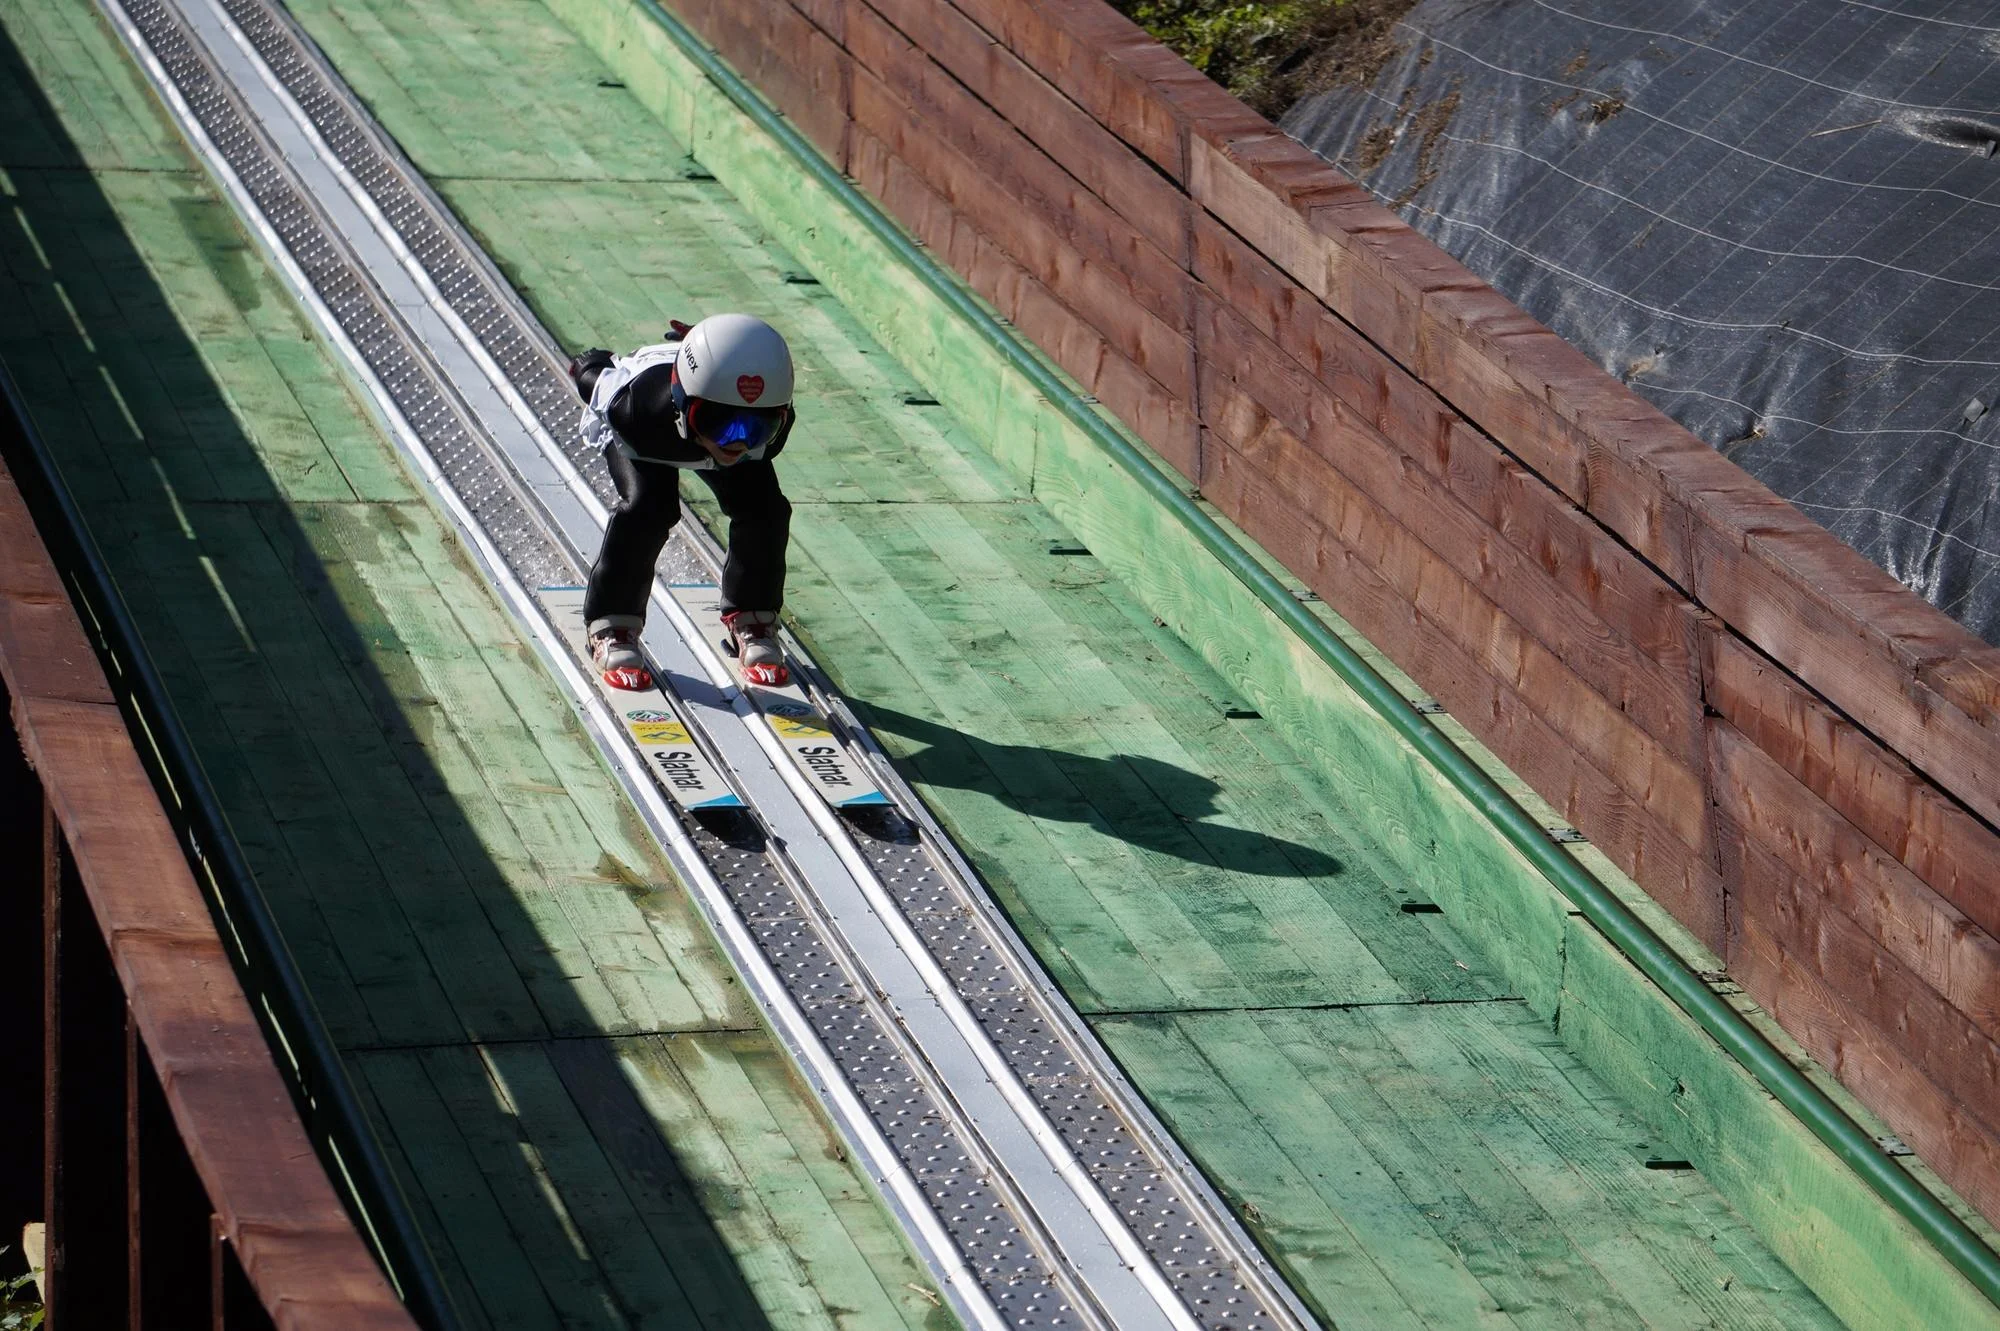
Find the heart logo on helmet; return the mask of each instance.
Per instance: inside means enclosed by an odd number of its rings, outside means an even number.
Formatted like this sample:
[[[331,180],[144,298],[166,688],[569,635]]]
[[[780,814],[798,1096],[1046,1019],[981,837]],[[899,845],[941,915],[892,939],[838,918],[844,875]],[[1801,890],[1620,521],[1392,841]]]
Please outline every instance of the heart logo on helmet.
[[[736,382],[737,391],[745,403],[753,405],[764,390],[764,381],[761,376],[751,375],[740,375]]]

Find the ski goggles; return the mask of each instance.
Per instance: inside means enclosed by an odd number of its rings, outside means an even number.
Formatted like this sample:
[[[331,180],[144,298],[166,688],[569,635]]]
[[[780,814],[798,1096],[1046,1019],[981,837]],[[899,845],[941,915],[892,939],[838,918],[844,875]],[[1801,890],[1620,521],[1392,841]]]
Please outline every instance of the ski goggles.
[[[700,399],[690,399],[684,414],[690,434],[719,451],[734,452],[754,452],[772,443],[784,425],[787,413],[786,407],[746,407]]]

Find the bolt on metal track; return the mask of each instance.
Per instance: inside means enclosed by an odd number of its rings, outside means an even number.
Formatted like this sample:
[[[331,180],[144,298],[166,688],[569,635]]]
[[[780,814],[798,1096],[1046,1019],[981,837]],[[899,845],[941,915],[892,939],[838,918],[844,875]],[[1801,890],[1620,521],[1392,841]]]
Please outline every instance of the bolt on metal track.
[[[969,1326],[1254,1329],[1311,1326],[1310,1317],[1033,961],[966,862],[796,642],[786,643],[816,700],[840,723],[892,805],[852,819],[833,812],[796,774],[702,632],[662,586],[644,641],[706,752],[751,812],[697,820],[668,801],[532,590],[577,581],[599,541],[613,489],[572,428],[579,408],[553,341],[312,44],[273,0],[100,0],[188,138],[363,388],[501,596],[555,673],[760,1004]],[[667,559],[679,575],[714,581],[720,553],[694,523],[681,523]]]

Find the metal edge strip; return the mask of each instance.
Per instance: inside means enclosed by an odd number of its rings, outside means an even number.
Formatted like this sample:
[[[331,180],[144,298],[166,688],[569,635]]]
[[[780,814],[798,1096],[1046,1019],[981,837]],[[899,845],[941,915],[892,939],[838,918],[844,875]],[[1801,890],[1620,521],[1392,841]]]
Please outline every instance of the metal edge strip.
[[[876,1180],[967,1326],[1003,1331],[1006,1326],[917,1187],[916,1181],[888,1144],[733,909],[706,864],[600,700],[578,674],[573,660],[416,436],[383,385],[315,291],[206,133],[145,41],[121,11],[107,13],[208,171],[228,194],[293,293],[359,383],[385,431],[431,489],[515,617],[528,629],[541,657],[570,693],[572,706],[589,721],[594,740],[676,865],[688,878],[715,934],[771,1022],[843,1133],[869,1162]],[[434,1287],[429,1307],[421,1310],[433,1327],[453,1328],[461,1324],[404,1202],[407,1233],[426,1264],[418,1267]],[[377,1162],[382,1182],[400,1199],[400,1188],[370,1132],[362,1163]],[[307,1032],[322,1038],[337,1080],[345,1080],[339,1057],[321,1022]],[[367,1134],[367,1122],[349,1088],[353,1127]],[[265,906],[269,937],[281,951],[285,945]],[[311,1003],[293,962],[289,972],[304,1003]],[[99,0],[109,12],[117,0]]]
[[[978,1059],[992,1083],[1008,1101],[1049,1162],[1091,1212],[1098,1227],[1151,1292],[1161,1314],[1182,1331],[1196,1331],[1197,1325],[1174,1289],[1047,1118],[913,930],[834,814],[796,771],[767,727],[755,723],[755,711],[703,634],[666,590],[656,584],[654,598],[687,644],[701,644],[699,653],[713,682],[734,692],[734,705],[778,773],[838,855],[897,942],[899,954],[911,961]],[[564,477],[573,493],[600,525],[607,511],[471,330],[453,308],[366,191],[339,160],[318,129],[226,14],[220,15],[232,35],[302,131],[321,146],[324,163],[336,177],[466,349],[471,352],[550,462]],[[1071,1045],[1076,1042],[1077,1020],[1065,1000],[1054,998],[1039,970],[1022,965],[1024,955],[1015,939],[1003,937],[994,939],[1037,992]],[[1104,1054],[1094,1048],[1080,1062],[1101,1077],[1127,1117],[1138,1119],[1129,1086],[1118,1096],[1119,1085],[1102,1077]],[[1148,1141],[1142,1120],[1135,1135],[1158,1155],[1165,1170],[1183,1176],[1177,1181],[1204,1180],[1184,1161],[1167,1156],[1158,1139]],[[455,218],[446,211],[433,219],[469,253],[480,252],[467,242]],[[1210,1197],[1203,1197],[1206,1225],[1213,1230],[1218,1209]],[[958,876],[967,882],[977,882],[961,857],[954,857]],[[1248,1264],[1268,1278],[1269,1270],[1258,1253]],[[897,784],[905,800],[919,803],[898,777]],[[1246,1255],[1239,1244],[1225,1244],[1241,1262]],[[370,121],[362,120],[383,141],[389,137]],[[968,891],[967,895],[977,901],[985,894]],[[982,911],[991,930],[992,914]]]
[[[1128,1081],[996,906],[969,863],[809,655],[792,639],[790,649],[817,682],[820,699],[837,711],[870,759],[878,781],[921,829],[944,869],[972,888],[964,894],[977,909],[986,931],[1051,1019],[1064,1045],[1109,1093],[1142,1145],[1189,1195],[1204,1226],[1268,1299],[1306,1326],[1316,1321],[1184,1150]],[[323,144],[329,165],[460,338],[506,395],[517,417],[596,522],[602,525],[608,513],[557,442],[553,439],[403,241],[272,70],[256,61],[304,131]],[[541,324],[389,135],[335,74],[328,85],[419,197],[441,230],[452,237],[496,301],[556,364],[556,346]],[[765,726],[752,727],[774,764],[853,872],[912,958],[920,958],[932,988],[964,1004],[871,869],[854,851],[849,834],[796,773]],[[1059,1137],[968,1008],[963,1021],[981,1037],[973,1046],[1028,1123],[1048,1128],[1036,1134],[1044,1150],[1087,1199],[1103,1204],[1103,1194]],[[732,688],[734,678],[665,587],[656,584],[653,599],[688,642],[699,643],[713,683]],[[282,6],[272,6],[301,51],[329,75],[333,64]],[[695,524],[689,535],[712,572],[720,566],[720,552],[711,536]],[[1119,1245],[1136,1269],[1157,1277],[1151,1258],[1135,1243]],[[1105,1204],[1099,1220],[1105,1232],[1130,1238],[1130,1228]],[[1154,1290],[1164,1309],[1184,1316],[1178,1295],[1161,1279]],[[751,704],[740,698],[737,708],[748,718]],[[236,40],[248,49],[248,39],[237,29]]]

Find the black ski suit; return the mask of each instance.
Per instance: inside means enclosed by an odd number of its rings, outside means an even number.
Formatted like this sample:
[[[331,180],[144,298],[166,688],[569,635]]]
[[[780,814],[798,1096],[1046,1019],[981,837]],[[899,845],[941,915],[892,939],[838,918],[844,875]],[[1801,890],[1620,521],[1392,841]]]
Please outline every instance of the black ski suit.
[[[606,462],[621,499],[609,518],[599,555],[591,571],[583,610],[586,624],[617,615],[644,618],[657,559],[680,515],[679,471],[694,470],[709,487],[728,521],[727,554],[721,583],[722,611],[781,609],[791,506],[782,493],[772,461],[783,448],[794,420],[790,416],[761,456],[720,468],[700,445],[683,438],[672,400],[672,366],[661,364],[643,370],[612,399],[604,416],[619,437],[604,448]],[[573,362],[573,376],[583,401],[589,402],[599,374],[612,365],[611,352],[592,350]],[[618,439],[628,445],[639,461],[618,447]]]

